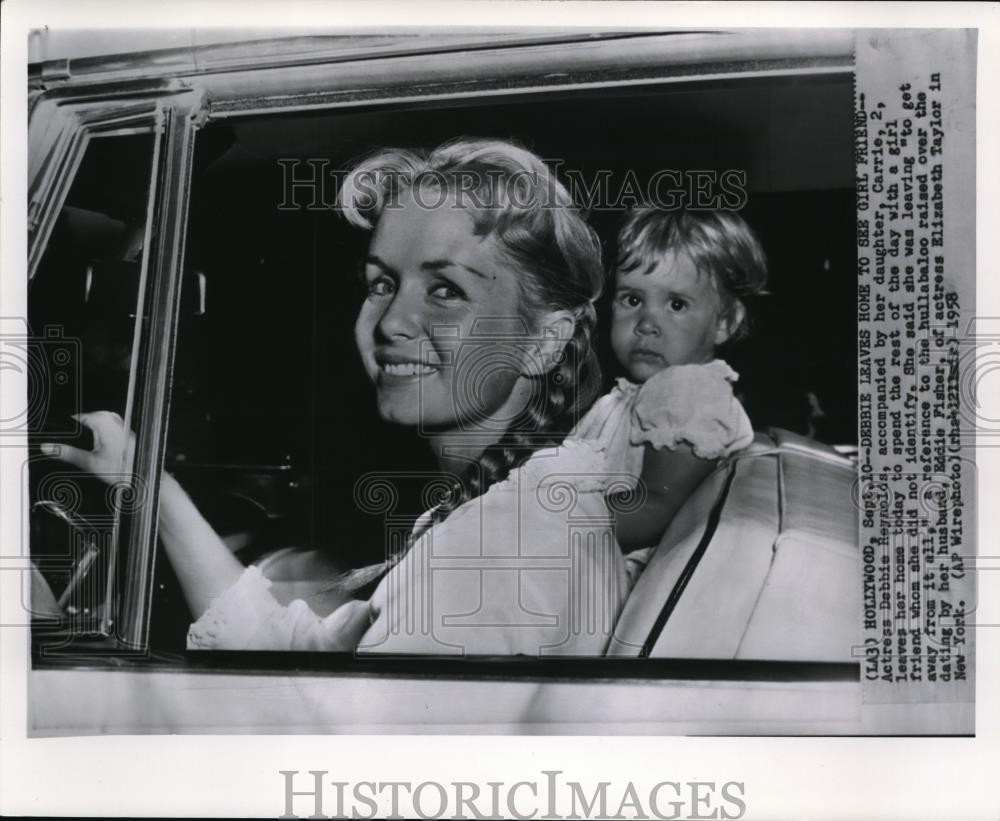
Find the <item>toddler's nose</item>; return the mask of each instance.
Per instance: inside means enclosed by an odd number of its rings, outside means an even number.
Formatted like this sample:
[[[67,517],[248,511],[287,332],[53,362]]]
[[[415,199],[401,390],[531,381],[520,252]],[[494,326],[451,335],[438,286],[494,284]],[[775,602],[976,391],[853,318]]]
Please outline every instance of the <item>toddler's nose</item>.
[[[651,321],[648,317],[642,317],[636,325],[636,333],[641,336],[659,336],[659,329],[655,322]]]

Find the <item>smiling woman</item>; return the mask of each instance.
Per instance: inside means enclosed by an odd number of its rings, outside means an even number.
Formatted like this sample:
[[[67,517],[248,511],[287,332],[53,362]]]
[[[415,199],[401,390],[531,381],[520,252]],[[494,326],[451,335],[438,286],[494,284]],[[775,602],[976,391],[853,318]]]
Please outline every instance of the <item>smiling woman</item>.
[[[379,565],[330,580],[326,588],[350,599],[327,613],[298,598],[286,607],[269,593],[270,581],[257,565],[244,571],[176,482],[165,476],[160,501],[160,535],[195,617],[187,640],[191,648],[351,650],[448,654],[602,655],[608,643],[627,585],[604,495],[608,481],[603,452],[583,441],[563,441],[579,409],[592,400],[597,368],[590,342],[603,276],[597,239],[539,157],[507,142],[458,140],[425,155],[396,151],[377,154],[354,170],[354,180],[378,170],[383,184],[374,202],[362,199],[360,186],[346,185],[341,199],[347,220],[374,231],[365,264],[368,294],[356,323],[356,341],[384,420],[415,429],[427,437],[447,482],[447,491],[415,527],[404,548]],[[96,434],[92,453],[67,446],[54,455],[102,477],[127,445],[119,418],[96,413],[83,420]],[[456,192],[466,191],[470,178],[489,204],[470,208]],[[431,179],[443,195],[429,208],[419,195]],[[517,202],[505,196],[514,183],[532,196]],[[584,541],[571,525],[574,516],[590,523]],[[373,582],[379,582],[370,600],[349,597]],[[551,495],[573,495],[570,506]],[[539,195],[555,191],[555,201]]]
[[[360,649],[381,652],[602,655],[624,594],[624,573],[603,499],[602,454],[583,446],[555,449],[573,424],[575,412],[592,399],[597,367],[589,344],[603,278],[597,240],[539,157],[501,141],[457,140],[426,154],[396,150],[377,153],[353,170],[340,200],[348,222],[373,231],[364,269],[368,292],[355,327],[356,342],[383,418],[426,435],[441,470],[451,475],[447,491],[415,528],[406,548],[385,562],[388,573],[370,599],[374,623],[363,637],[353,636]],[[538,492],[547,479],[563,471],[579,476],[575,516],[588,512],[596,527],[588,545],[573,544],[566,507],[547,504]],[[233,646],[232,638],[219,636],[216,624],[257,623],[258,612],[247,616],[245,592],[232,592],[218,602],[191,631],[195,646]],[[324,621],[302,611],[292,619],[290,645],[343,648],[343,608]],[[260,624],[288,623],[289,613],[264,604]],[[253,589],[258,577],[249,573],[233,591]],[[357,181],[377,179],[376,197]],[[383,571],[356,574],[367,583]],[[425,614],[420,625],[410,624],[412,612]],[[542,191],[557,191],[556,202],[540,196]],[[514,201],[515,185],[530,196]]]

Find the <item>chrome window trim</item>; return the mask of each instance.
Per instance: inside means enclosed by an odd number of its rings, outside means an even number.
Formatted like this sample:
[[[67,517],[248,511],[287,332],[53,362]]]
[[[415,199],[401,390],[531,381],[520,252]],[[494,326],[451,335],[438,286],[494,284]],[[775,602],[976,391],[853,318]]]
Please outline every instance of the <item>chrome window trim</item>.
[[[508,34],[482,36],[434,34],[419,48],[410,40],[388,37],[380,47],[351,48],[351,37],[289,38],[111,57],[50,61],[32,66],[31,83],[47,99],[87,92],[95,94],[123,93],[158,80],[204,90],[211,118],[410,100],[444,100],[476,95],[500,95],[671,82],[743,77],[853,72],[853,33],[846,30],[748,30],[708,32],[639,32],[592,35],[576,33],[519,39]]]
[[[90,140],[105,136],[156,132],[160,126],[159,113],[166,99],[184,90],[172,83],[158,83],[154,89],[146,86],[118,94],[50,94],[42,91],[33,101],[28,128],[28,279],[33,278],[51,233]]]
[[[171,83],[162,83],[104,97],[87,93],[78,98],[64,93],[36,101],[29,126],[29,278],[35,273],[90,139],[138,133],[153,133],[154,141],[139,297],[148,324],[144,330],[137,317],[125,417],[135,422],[137,446],[133,464],[122,468],[132,475],[132,498],[146,501],[132,506],[120,504],[114,518],[115,547],[106,592],[107,612],[100,628],[128,648],[146,651],[156,542],[157,499],[169,405],[169,380],[172,367],[194,134],[204,120],[204,97]],[[123,593],[116,602],[116,586]]]
[[[148,648],[149,621],[157,544],[159,488],[163,466],[178,318],[195,134],[203,119],[203,97],[194,93],[173,99],[163,110],[163,145],[157,177],[160,182],[155,201],[156,215],[147,224],[147,243],[154,224],[159,235],[147,248],[152,248],[148,281],[146,348],[141,375],[136,386],[137,438],[134,471],[137,493],[144,491],[144,503],[138,504],[128,520],[126,566],[119,611],[119,625],[116,635],[128,648],[144,651]]]

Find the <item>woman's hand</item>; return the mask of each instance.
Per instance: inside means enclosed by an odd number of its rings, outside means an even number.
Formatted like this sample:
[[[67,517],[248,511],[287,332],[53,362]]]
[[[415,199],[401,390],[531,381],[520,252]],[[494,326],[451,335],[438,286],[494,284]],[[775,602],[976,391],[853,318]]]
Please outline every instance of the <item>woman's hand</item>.
[[[135,447],[135,435],[127,430],[123,418],[116,413],[105,411],[77,414],[72,416],[93,433],[93,449],[89,451],[63,444],[43,443],[40,447],[41,452],[79,468],[110,484],[121,480],[123,475],[131,473],[130,466]]]
[[[234,557],[177,482],[164,472],[159,484],[158,534],[181,585],[186,601],[196,619],[209,607],[212,600],[220,595],[239,578],[244,569],[242,563]],[[131,461],[135,450],[135,437],[118,414],[106,411],[78,414],[74,418],[93,432],[93,449],[87,450],[60,444],[46,443],[41,445],[42,452],[90,473],[110,485],[133,473]]]

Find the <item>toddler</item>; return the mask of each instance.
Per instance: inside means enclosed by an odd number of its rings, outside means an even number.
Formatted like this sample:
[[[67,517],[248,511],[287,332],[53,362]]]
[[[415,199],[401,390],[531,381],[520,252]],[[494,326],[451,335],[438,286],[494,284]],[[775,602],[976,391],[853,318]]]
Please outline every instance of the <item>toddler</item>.
[[[748,326],[744,298],[763,292],[766,280],[766,260],[759,242],[743,219],[730,211],[667,211],[643,206],[629,213],[619,234],[610,343],[627,376],[610,393],[599,399],[577,427],[574,436],[597,442],[607,455],[609,471],[641,477],[646,499],[637,505],[610,498],[616,513],[616,533],[634,581],[680,506],[722,458],[752,443],[751,423],[731,388],[738,375],[715,354],[718,346],[745,335]]]

